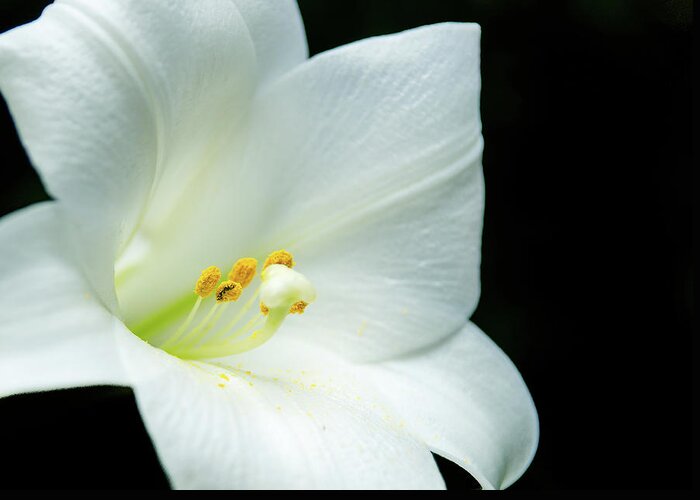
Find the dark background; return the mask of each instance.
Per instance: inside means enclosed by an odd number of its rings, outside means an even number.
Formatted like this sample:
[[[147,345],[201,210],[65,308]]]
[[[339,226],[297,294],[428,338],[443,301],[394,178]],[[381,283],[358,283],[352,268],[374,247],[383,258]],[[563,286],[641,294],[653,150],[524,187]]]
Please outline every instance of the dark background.
[[[692,279],[691,238],[691,1],[595,0],[541,1],[427,0],[299,0],[312,54],[372,35],[383,34],[441,21],[468,21],[482,24],[482,114],[485,141],[484,166],[487,190],[483,253],[481,302],[473,318],[513,359],[529,386],[540,415],[541,441],[532,466],[511,489],[690,488],[692,455],[691,364]],[[0,447],[3,459],[0,487],[167,487],[129,388],[90,388],[17,396],[0,400]],[[0,109],[1,172],[0,215],[47,198],[18,141],[4,102]],[[36,18],[47,1],[1,0],[0,31]],[[441,462],[449,488],[475,488],[475,482],[457,467]]]

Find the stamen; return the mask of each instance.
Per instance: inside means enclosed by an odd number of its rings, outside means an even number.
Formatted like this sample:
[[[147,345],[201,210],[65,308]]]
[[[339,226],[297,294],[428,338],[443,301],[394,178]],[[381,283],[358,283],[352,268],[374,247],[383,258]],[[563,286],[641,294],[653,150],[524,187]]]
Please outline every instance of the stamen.
[[[215,289],[221,277],[221,272],[217,266],[211,266],[203,270],[195,285],[194,292],[202,298],[208,297]]]
[[[228,342],[239,338],[245,334],[250,332],[251,328],[258,326],[258,324],[264,317],[260,314],[254,316],[246,323],[241,327],[226,336],[225,340]]]
[[[216,302],[205,316],[195,327],[180,338],[174,335],[167,340],[160,348],[166,349],[177,344],[179,347],[199,338],[202,336],[197,334],[203,331],[205,333],[209,331],[213,325],[212,318],[221,304],[221,302]]]
[[[259,347],[272,338],[290,312],[301,313],[307,306],[315,300],[316,291],[307,278],[301,274],[283,265],[275,264],[265,269],[261,276],[263,283],[261,287],[261,314],[253,317],[243,326],[232,333],[226,332],[226,337],[222,338],[220,331],[204,344],[187,349],[187,355],[192,359],[197,358],[222,357],[242,353]],[[261,328],[253,330],[258,321],[264,318],[265,322]],[[263,315],[266,309],[268,314]]]
[[[182,337],[180,330],[164,344],[163,347],[168,347],[178,344],[176,349],[171,352],[180,351],[188,345],[195,344],[203,339],[217,324],[225,311],[223,307],[221,307],[224,303],[236,301],[241,296],[243,289],[240,283],[228,280],[221,283],[218,287],[216,293],[216,302],[205,317],[199,323],[196,327]],[[215,338],[219,334],[214,334]]]
[[[230,302],[238,300],[242,292],[243,288],[240,283],[228,280],[221,283],[217,289],[216,294],[216,299],[218,303],[226,302]]]
[[[290,268],[294,268],[294,263],[292,254],[285,250],[279,250],[270,254],[267,258],[262,269],[265,270],[270,266],[276,264],[280,264]]]
[[[292,255],[283,249],[268,255],[261,276],[261,284],[243,306],[235,307],[235,313],[223,328],[218,325],[228,307],[222,307],[225,303],[236,301],[241,297],[244,287],[250,285],[256,273],[257,261],[252,258],[239,259],[232,268],[227,280],[213,287],[221,276],[217,267],[213,266],[203,271],[194,290],[199,296],[192,310],[183,323],[172,336],[159,346],[173,355],[189,359],[220,357],[238,354],[259,347],[270,339],[280,327],[289,314],[301,314],[316,299],[316,291],[307,278],[291,268],[294,264]],[[202,319],[192,329],[191,324],[196,316],[203,298],[211,294],[214,289],[216,301]],[[260,314],[248,314],[258,297],[260,301]]]
[[[240,284],[232,281],[226,281],[221,283],[217,292],[217,301],[206,316],[199,323],[196,327],[180,338],[173,336],[161,347],[174,347],[168,351],[176,355],[187,352],[191,347],[204,340],[208,342],[220,337],[234,326],[251,307],[259,293],[259,288],[247,302],[238,312],[230,323],[223,328],[215,332],[207,339],[207,335],[218,323],[224,313],[226,308],[221,306],[227,302],[238,300],[242,292],[242,288]]]
[[[196,299],[195,304],[188,315],[186,319],[178,329],[172,336],[171,339],[175,341],[185,332],[192,322],[202,302],[202,298],[201,296]]]
[[[217,266],[210,266],[202,271],[195,285],[194,291],[198,296],[196,301],[185,320],[171,337],[164,343],[162,347],[173,344],[178,341],[183,334],[191,324],[199,309],[204,298],[208,297],[216,287],[218,282],[221,277],[221,272]]]
[[[286,311],[272,310],[268,316],[262,328],[255,330],[248,336],[238,341],[240,334],[238,331],[230,340],[215,343],[210,342],[197,348],[188,351],[188,355],[194,358],[222,357],[245,352],[251,350],[260,346],[269,340],[280,327],[286,315]],[[258,321],[261,316],[257,316],[252,319]],[[245,326],[241,329],[241,333],[245,333]]]
[[[228,330],[237,324],[238,322],[250,309],[260,292],[260,286],[245,304],[241,309],[234,317],[224,328],[224,330]]]
[[[257,264],[257,260],[253,258],[247,257],[238,260],[234,265],[228,275],[228,279],[241,284],[244,289],[251,283],[256,273]]]

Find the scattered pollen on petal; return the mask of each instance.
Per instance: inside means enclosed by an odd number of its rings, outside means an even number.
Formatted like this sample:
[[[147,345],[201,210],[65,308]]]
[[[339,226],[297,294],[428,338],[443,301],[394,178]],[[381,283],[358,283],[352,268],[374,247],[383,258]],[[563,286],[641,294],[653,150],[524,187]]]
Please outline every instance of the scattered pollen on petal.
[[[224,388],[225,388],[225,384],[221,383],[217,384],[219,386],[217,387]]]
[[[296,302],[290,307],[289,312],[291,314],[303,314],[305,309],[308,305],[308,303],[301,301]]]
[[[240,296],[242,292],[243,288],[240,283],[235,282],[230,280],[228,280],[221,283],[218,287],[216,293],[216,298],[217,302],[227,302],[236,301]]]
[[[294,263],[292,254],[285,250],[279,250],[270,254],[267,258],[263,266],[263,270],[269,266],[275,264],[280,264],[290,268],[294,268]]]
[[[228,275],[228,279],[241,284],[244,289],[250,284],[255,276],[257,267],[257,260],[253,258],[247,257],[238,260],[234,265]]]
[[[220,378],[225,379],[223,380],[229,381],[230,379],[226,374],[222,373],[218,376],[220,376]]]
[[[365,320],[363,320],[359,328],[358,332],[358,336],[362,337],[364,334],[368,324],[369,323]]]
[[[194,292],[201,297],[205,298],[211,294],[216,288],[221,276],[221,272],[217,266],[211,266],[203,270],[194,288]]]
[[[269,313],[269,309],[265,304],[261,302],[260,305],[260,310],[263,315],[267,315]]]

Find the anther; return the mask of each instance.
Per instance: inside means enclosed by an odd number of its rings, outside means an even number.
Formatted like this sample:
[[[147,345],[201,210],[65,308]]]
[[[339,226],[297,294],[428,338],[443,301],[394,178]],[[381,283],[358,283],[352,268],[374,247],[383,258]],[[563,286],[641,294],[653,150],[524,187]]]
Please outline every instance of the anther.
[[[242,292],[243,288],[240,283],[228,280],[221,283],[217,289],[216,294],[216,299],[219,303],[223,302],[227,302],[236,301],[240,296]]]
[[[263,266],[263,270],[267,269],[271,265],[276,264],[280,264],[290,268],[294,268],[294,263],[292,254],[285,250],[279,250],[270,254],[267,258]]]
[[[257,260],[253,258],[247,257],[238,260],[234,265],[228,275],[228,279],[241,284],[244,289],[251,283],[256,273],[257,264]]]
[[[302,300],[296,302],[290,307],[289,312],[291,314],[303,314],[303,313],[305,309],[308,305],[308,303]]]
[[[221,272],[217,266],[211,266],[203,270],[194,288],[194,292],[202,298],[205,298],[211,294],[216,288],[221,276]]]

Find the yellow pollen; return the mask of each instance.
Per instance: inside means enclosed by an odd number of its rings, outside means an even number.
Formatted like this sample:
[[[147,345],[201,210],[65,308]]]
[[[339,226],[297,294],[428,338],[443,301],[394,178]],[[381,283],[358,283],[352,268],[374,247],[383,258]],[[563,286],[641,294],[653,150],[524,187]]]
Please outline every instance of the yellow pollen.
[[[285,267],[293,268],[294,264],[293,258],[292,254],[285,250],[279,250],[270,254],[267,258],[263,266],[263,270],[269,266],[275,264],[279,264],[287,266]]]
[[[240,296],[242,292],[243,288],[240,283],[235,282],[230,280],[228,280],[221,283],[217,289],[216,294],[216,298],[217,302],[225,302],[236,301]]]
[[[215,289],[221,277],[221,272],[217,266],[211,266],[203,270],[194,288],[194,292],[201,297],[205,298],[211,294]]]
[[[257,260],[253,258],[247,257],[238,260],[234,265],[228,275],[228,279],[235,282],[240,283],[243,288],[246,288],[252,281],[256,273],[257,264]]]
[[[292,314],[303,314],[305,309],[308,305],[309,304],[303,301],[298,301],[293,304],[290,308],[289,313]]]
[[[269,313],[269,309],[265,304],[261,302],[260,305],[260,310],[263,315],[267,315]]]

